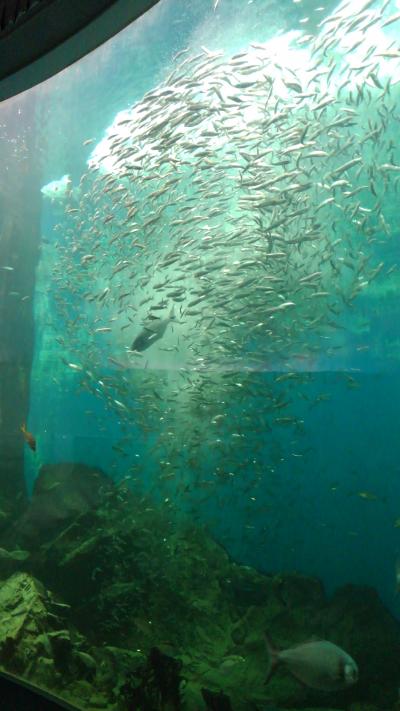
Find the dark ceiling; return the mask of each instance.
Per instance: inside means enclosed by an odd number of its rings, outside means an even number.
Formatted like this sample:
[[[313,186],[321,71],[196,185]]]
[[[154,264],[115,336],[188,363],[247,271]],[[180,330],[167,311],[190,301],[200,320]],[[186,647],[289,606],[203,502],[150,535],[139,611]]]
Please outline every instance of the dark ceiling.
[[[159,0],[0,0],[0,101],[25,90],[56,73],[92,50],[121,30],[155,4]]]

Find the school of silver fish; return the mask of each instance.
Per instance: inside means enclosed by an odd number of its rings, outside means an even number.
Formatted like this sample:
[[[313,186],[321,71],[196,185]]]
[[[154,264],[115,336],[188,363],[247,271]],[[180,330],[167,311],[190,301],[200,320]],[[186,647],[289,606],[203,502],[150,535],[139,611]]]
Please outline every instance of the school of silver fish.
[[[148,444],[148,467],[170,504],[182,492],[217,489],[219,485],[239,480],[244,496],[254,501],[266,470],[272,475],[282,458],[305,456],[300,443],[305,420],[298,414],[321,353],[332,360],[341,344],[341,320],[377,276],[392,273],[397,266],[380,260],[379,255],[393,232],[393,204],[398,203],[400,186],[399,108],[400,44],[384,32],[399,25],[400,15],[386,2],[342,3],[335,13],[322,20],[316,35],[299,34],[292,42],[293,53],[281,57],[266,44],[256,43],[230,57],[203,47],[194,55],[184,50],[177,55],[169,76],[119,117],[103,142],[103,159],[95,154],[80,182],[78,196],[71,191],[62,223],[57,226],[57,259],[53,274],[53,290],[66,332],[57,336],[67,355],[65,365],[78,373],[83,387],[107,404],[121,422],[122,436],[114,451],[130,460],[139,434]],[[274,444],[274,433],[285,427],[292,431],[289,452]],[[141,476],[143,462],[132,462],[131,477]],[[251,483],[243,474],[250,469],[254,474]],[[323,392],[316,401],[330,398]]]

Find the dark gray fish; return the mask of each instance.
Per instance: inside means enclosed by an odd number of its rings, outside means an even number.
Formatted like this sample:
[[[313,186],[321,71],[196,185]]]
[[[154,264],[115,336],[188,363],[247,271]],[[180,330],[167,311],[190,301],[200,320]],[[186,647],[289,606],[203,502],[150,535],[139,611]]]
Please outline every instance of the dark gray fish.
[[[141,352],[149,348],[153,343],[162,338],[170,322],[175,319],[174,310],[173,307],[168,317],[163,319],[155,318],[147,320],[143,325],[143,329],[134,340],[131,347],[131,350]]]
[[[358,668],[356,663],[349,654],[336,645],[326,640],[306,642],[289,648],[285,650],[279,650],[275,649],[266,635],[265,636],[270,662],[267,677],[267,682],[279,664],[284,666],[298,679],[304,684],[312,688],[325,691],[332,691],[345,689],[358,681]]]

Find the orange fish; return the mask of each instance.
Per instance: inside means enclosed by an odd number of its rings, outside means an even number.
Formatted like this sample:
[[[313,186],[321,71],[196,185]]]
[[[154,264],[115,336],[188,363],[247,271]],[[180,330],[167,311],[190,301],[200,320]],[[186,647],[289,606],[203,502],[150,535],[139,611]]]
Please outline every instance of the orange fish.
[[[26,442],[32,451],[36,451],[36,440],[32,433],[31,433],[26,429],[26,425],[24,423],[21,427],[21,431],[22,431],[25,442]]]

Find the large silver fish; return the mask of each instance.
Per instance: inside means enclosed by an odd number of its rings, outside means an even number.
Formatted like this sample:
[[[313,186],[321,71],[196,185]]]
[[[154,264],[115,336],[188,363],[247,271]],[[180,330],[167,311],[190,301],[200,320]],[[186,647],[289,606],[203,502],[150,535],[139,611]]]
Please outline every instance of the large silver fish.
[[[153,343],[162,338],[170,322],[175,319],[173,306],[168,317],[163,319],[155,318],[147,320],[143,325],[143,329],[134,340],[131,347],[131,350],[141,352],[149,348]]]
[[[283,665],[298,679],[304,684],[312,688],[325,691],[332,691],[345,689],[358,681],[358,668],[356,663],[349,654],[336,645],[326,640],[305,642],[283,650],[276,650],[266,634],[265,636],[270,661],[266,681],[268,681],[275,670],[279,665]]]

